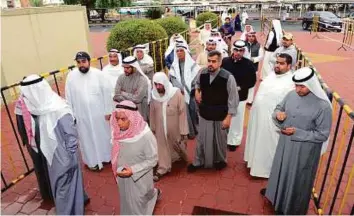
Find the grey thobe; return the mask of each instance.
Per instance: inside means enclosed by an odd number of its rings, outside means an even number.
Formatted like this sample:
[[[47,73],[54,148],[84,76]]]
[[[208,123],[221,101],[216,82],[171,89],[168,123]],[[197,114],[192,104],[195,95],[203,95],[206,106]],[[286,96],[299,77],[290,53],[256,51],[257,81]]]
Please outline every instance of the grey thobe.
[[[149,79],[150,80],[152,80],[154,73],[154,65],[144,64],[139,61],[138,62],[140,67],[145,74]]]
[[[295,133],[290,136],[282,134],[280,136],[276,151],[266,192],[266,197],[270,200],[277,211],[287,215],[305,215],[307,212],[316,173],[321,153],[322,143],[328,139],[330,133],[332,117],[332,113],[331,108],[328,102],[320,99],[311,93],[302,97],[298,96],[295,91],[291,91],[276,108],[272,117],[278,128],[295,127]],[[280,111],[286,113],[287,117],[283,123],[276,121],[276,113]]]
[[[115,88],[115,92],[114,101],[119,102],[120,102],[124,100],[128,100],[134,102],[137,106],[140,113],[143,117],[146,122],[148,120],[149,110],[147,101],[148,99],[148,84],[145,77],[144,77],[138,72],[134,72],[134,73],[128,76],[124,75],[120,76],[117,81],[117,83]]]
[[[187,102],[186,104],[187,110],[186,108],[187,114],[188,126],[189,132],[189,136],[192,137],[196,136],[198,132],[197,129],[198,118],[197,113],[197,106],[195,101],[193,85],[192,88],[191,90],[190,88],[190,92],[185,92],[184,90],[186,86],[186,90],[187,89],[184,77],[184,70],[185,68],[184,63],[186,62],[179,61],[179,68],[181,80],[181,84],[175,77],[170,76],[170,80],[173,86],[179,88],[183,94],[189,94],[190,96],[189,105]],[[193,69],[190,70],[193,71]]]
[[[84,201],[88,198],[84,191],[82,172],[80,167],[78,145],[78,135],[74,120],[71,114],[65,114],[58,122],[54,130],[58,144],[53,156],[53,160],[51,165],[48,164],[49,175],[53,194],[55,202],[56,214],[59,215],[84,215]]]
[[[222,128],[222,121],[213,121],[207,120],[200,116],[199,117],[199,133],[197,137],[197,144],[196,148],[195,157],[193,163],[194,166],[203,166],[206,168],[212,168],[215,163],[224,162],[226,163],[227,137],[227,130]],[[236,82],[232,74],[227,71],[221,68],[220,70],[210,75],[210,83],[212,83],[216,76],[222,76],[227,80],[228,104],[228,114],[236,115],[239,100]],[[209,73],[207,67],[201,71],[201,73],[197,76],[195,89],[200,89],[200,74]],[[200,90],[203,92],[203,89]]]
[[[148,129],[149,131],[136,141],[127,143],[129,142],[120,141],[119,146],[120,144],[118,163],[118,167],[128,166],[132,169],[133,175],[127,178],[115,177],[118,183],[120,198],[120,215],[152,215],[156,202],[158,193],[156,188],[154,188],[153,177],[153,168],[157,163],[157,144],[154,136],[150,129]]]

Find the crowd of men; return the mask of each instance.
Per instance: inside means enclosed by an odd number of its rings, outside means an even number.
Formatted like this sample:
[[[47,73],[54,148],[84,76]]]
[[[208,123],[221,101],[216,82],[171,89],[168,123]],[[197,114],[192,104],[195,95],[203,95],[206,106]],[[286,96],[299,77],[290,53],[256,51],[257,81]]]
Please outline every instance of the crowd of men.
[[[245,25],[243,34],[237,35],[230,23],[230,18],[226,16],[224,25],[219,29],[211,29],[211,22],[206,22],[199,38],[204,50],[194,59],[184,38],[176,33],[171,37],[169,46],[164,55],[168,73],[154,71],[154,60],[150,57],[146,45],[135,45],[134,55],[123,58],[117,49],[108,50],[109,64],[101,70],[92,67],[89,53],[81,52],[76,54],[77,67],[67,75],[65,90],[65,100],[56,94],[45,79],[36,75],[28,75],[21,83],[21,95],[16,105],[17,122],[20,133],[32,157],[42,199],[54,201],[57,214],[84,214],[84,205],[90,201],[84,190],[78,153],[80,149],[83,162],[91,171],[99,171],[110,164],[119,189],[121,214],[152,215],[157,200],[161,198],[161,190],[154,187],[154,182],[158,181],[171,171],[174,161],[188,161],[186,140],[197,138],[193,160],[186,168],[191,173],[206,168],[224,169],[227,165],[227,149],[232,154],[242,142],[246,106],[251,106],[244,155],[251,176],[269,178],[268,186],[260,192],[271,201],[277,214],[306,214],[320,155],[326,151],[331,124],[331,105],[312,68],[303,68],[295,71],[297,53],[290,33],[284,33],[279,20],[273,20],[273,27],[269,34],[264,47],[257,41],[257,34],[250,25]],[[259,88],[254,99],[254,88],[257,82],[257,77],[261,77]],[[263,60],[263,67],[259,64]]]

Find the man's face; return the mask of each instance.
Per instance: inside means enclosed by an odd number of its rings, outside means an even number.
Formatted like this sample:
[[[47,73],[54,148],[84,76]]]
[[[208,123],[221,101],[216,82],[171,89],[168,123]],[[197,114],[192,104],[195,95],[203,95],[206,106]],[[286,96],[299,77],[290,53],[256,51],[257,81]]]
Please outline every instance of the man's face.
[[[134,74],[134,68],[132,66],[128,65],[122,67],[124,67],[124,72],[126,76],[130,76],[133,72]]]
[[[236,60],[237,58],[237,60],[242,58],[245,52],[245,49],[234,49],[233,51],[233,55]]]
[[[165,94],[165,89],[163,84],[158,83],[154,83],[158,93],[161,94],[165,95],[163,94]]]
[[[178,59],[180,60],[184,60],[185,58],[185,52],[183,48],[179,48],[179,50],[178,48],[176,52],[177,52]]]
[[[124,112],[120,111],[122,112],[116,112],[116,115],[117,123],[121,131],[127,131],[125,130],[129,129],[130,125],[130,121]]]
[[[220,69],[221,65],[221,59],[218,59],[220,58],[216,55],[211,57],[208,56],[208,71],[212,73],[218,71]]]
[[[252,43],[254,43],[256,38],[256,36],[252,34],[249,34],[247,37],[249,42]]]
[[[283,38],[282,43],[283,46],[287,48],[288,47],[292,45],[293,43],[293,41],[291,40],[289,40],[285,38]]]
[[[210,30],[211,28],[211,24],[206,24],[205,27],[206,30]]]
[[[305,96],[310,93],[309,87],[308,89],[305,85],[303,85],[295,84],[296,89],[295,89],[297,94],[300,96]]]
[[[291,67],[291,64],[287,64],[286,60],[285,58],[277,57],[276,64],[275,62],[274,70],[276,74],[283,74],[289,71]]]
[[[246,31],[246,32],[250,32],[251,30],[251,26],[247,26],[245,27]]]
[[[230,18],[226,18],[225,20],[225,24],[229,24],[230,22]]]
[[[109,61],[111,65],[115,66],[119,64],[119,59],[117,54],[109,54]]]
[[[136,53],[137,56],[136,56],[138,60],[142,60],[144,56],[144,52],[141,50],[137,50]]]
[[[207,43],[207,44],[206,48],[208,52],[212,51],[216,49],[216,44],[214,43]]]
[[[90,62],[86,59],[78,59],[76,60],[77,62],[77,66],[80,72],[85,74],[89,71],[90,67]]]

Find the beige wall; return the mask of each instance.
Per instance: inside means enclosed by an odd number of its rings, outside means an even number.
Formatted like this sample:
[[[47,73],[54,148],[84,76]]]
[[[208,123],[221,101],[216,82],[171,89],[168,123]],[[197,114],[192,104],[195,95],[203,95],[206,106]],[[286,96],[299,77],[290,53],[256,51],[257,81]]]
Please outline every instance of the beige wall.
[[[1,79],[1,86],[11,85],[21,80],[23,76],[34,73],[38,74],[59,69],[74,63],[73,60],[77,51],[91,51],[89,43],[89,31],[85,7],[77,6],[61,6],[57,7],[24,8],[7,10],[1,10]]]

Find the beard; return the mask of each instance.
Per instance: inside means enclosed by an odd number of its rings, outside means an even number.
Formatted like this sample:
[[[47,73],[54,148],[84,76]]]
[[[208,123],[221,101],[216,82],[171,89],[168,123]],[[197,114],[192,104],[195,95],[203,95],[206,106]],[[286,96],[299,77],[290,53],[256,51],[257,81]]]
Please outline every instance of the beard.
[[[217,70],[212,67],[208,67],[208,72],[215,72]]]
[[[157,89],[157,92],[160,94],[165,94],[165,89]]]
[[[85,67],[79,67],[79,71],[84,74],[86,74],[89,70],[89,68]]]

